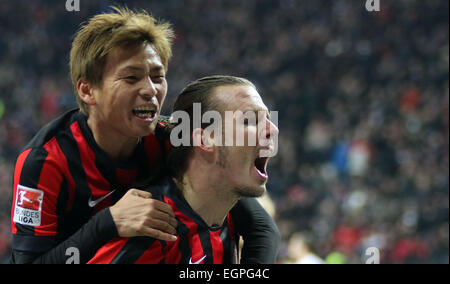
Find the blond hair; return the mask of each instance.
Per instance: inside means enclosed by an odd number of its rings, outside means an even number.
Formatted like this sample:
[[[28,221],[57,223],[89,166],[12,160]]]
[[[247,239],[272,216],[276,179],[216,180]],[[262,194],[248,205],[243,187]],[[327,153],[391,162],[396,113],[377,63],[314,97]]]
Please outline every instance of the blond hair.
[[[106,57],[115,47],[129,47],[144,43],[152,44],[158,53],[166,70],[168,69],[168,63],[172,55],[171,47],[174,34],[169,23],[163,22],[159,22],[145,11],[137,12],[132,11],[127,8],[111,7],[115,12],[101,14],[94,16],[85,24],[80,29],[77,33],[72,44],[70,55],[70,66],[71,78],[75,91],[77,95],[77,83],[79,79],[83,79],[95,86],[101,85],[103,76],[103,70],[106,63]],[[88,115],[88,109],[87,104],[82,101],[80,97],[76,95],[78,105],[83,113]]]

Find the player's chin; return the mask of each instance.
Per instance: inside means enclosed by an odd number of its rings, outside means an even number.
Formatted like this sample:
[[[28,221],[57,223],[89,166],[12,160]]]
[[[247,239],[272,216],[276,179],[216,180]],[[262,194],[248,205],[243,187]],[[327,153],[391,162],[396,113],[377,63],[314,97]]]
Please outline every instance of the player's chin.
[[[254,185],[242,187],[238,189],[238,193],[240,197],[249,197],[256,198],[260,197],[264,194],[266,190],[266,186],[265,183],[262,185]]]
[[[133,136],[142,137],[144,137],[154,133],[156,127],[156,123],[157,122],[146,125],[134,125],[133,129],[134,131]]]

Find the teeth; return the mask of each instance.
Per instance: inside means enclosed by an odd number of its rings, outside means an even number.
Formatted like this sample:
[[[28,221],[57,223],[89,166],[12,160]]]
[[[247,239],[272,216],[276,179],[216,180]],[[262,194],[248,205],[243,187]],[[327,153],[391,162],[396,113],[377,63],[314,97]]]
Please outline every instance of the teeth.
[[[133,114],[138,117],[144,119],[151,118],[155,117],[156,113],[156,108],[153,106],[141,106],[133,109]]]
[[[151,106],[142,106],[140,107],[134,108],[134,111],[147,111],[147,112],[151,111],[155,111],[155,108]]]
[[[139,117],[144,118],[151,117],[147,114],[143,114],[138,113],[134,114]]]

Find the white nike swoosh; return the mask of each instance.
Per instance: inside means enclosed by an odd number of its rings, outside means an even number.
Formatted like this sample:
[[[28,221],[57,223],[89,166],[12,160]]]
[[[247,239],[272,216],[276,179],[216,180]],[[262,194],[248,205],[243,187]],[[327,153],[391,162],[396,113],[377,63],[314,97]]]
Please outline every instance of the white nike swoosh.
[[[109,196],[116,191],[114,190],[96,200],[92,200],[92,195],[89,199],[88,204],[90,208],[94,207],[99,203]]]
[[[200,264],[200,262],[201,262],[206,258],[206,254],[204,257],[199,260],[195,262],[192,262],[192,256],[189,260],[189,264]]]

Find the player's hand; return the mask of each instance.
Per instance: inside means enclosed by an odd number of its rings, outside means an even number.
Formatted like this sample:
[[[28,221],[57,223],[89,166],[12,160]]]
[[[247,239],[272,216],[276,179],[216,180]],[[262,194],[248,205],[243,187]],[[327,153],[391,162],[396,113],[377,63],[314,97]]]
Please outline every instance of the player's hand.
[[[110,211],[120,237],[125,237],[146,236],[165,241],[174,241],[177,239],[176,234],[176,228],[178,224],[172,209],[169,204],[153,199],[151,193],[135,189],[130,189],[116,204],[110,207]]]

